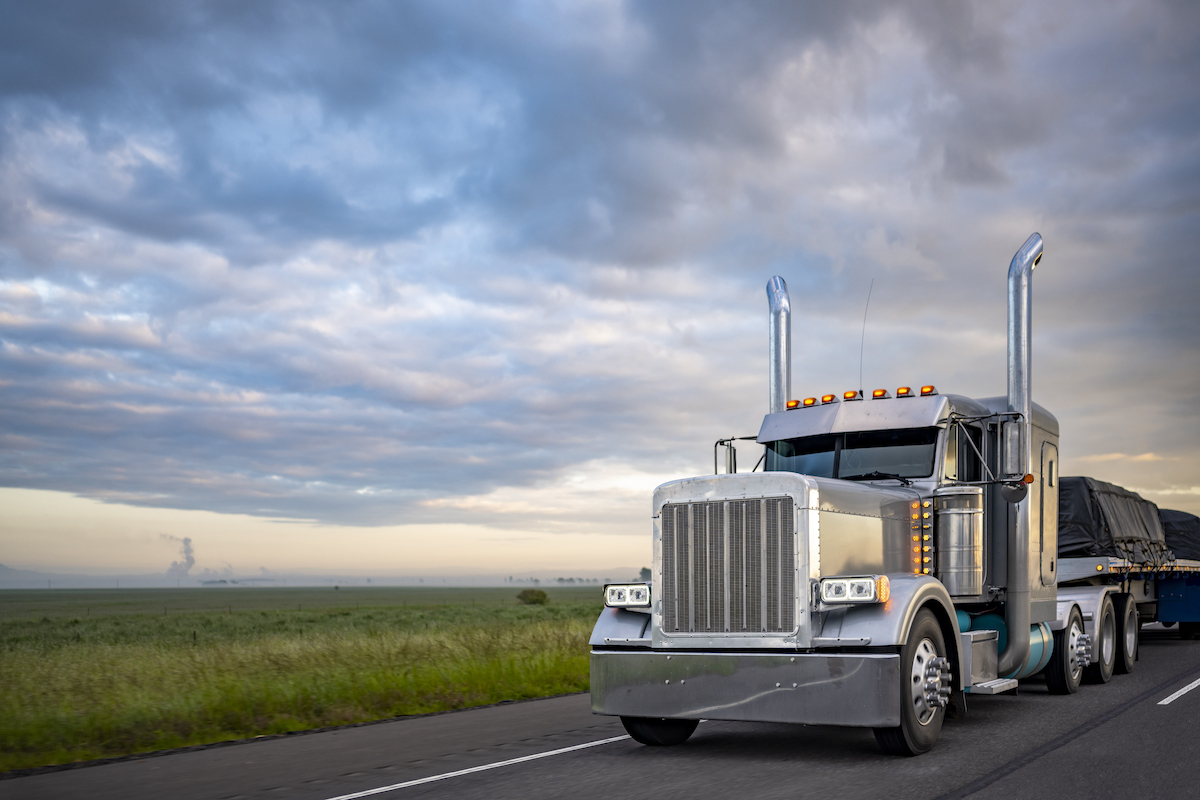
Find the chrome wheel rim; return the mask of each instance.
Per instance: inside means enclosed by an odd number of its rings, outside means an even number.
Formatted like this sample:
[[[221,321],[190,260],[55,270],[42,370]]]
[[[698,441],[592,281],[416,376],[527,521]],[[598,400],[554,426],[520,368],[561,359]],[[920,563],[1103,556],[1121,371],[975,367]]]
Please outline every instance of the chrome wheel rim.
[[[1079,682],[1084,665],[1081,661],[1079,655],[1079,641],[1080,637],[1083,633],[1080,623],[1073,620],[1068,635],[1069,670],[1072,683]]]
[[[916,646],[911,667],[910,681],[911,701],[918,721],[922,726],[927,725],[934,719],[937,709],[927,701],[926,670],[930,661],[940,656],[930,638],[924,638]]]
[[[1125,652],[1127,656],[1132,657],[1136,650],[1138,633],[1138,617],[1136,611],[1127,617],[1127,623],[1125,627]]]

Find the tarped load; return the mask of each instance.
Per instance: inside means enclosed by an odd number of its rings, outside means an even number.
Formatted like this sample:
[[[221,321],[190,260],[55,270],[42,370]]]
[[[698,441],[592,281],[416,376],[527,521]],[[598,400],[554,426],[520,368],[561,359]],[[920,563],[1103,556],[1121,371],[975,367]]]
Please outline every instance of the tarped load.
[[[1179,559],[1187,559],[1200,560],[1200,517],[1181,511],[1165,509],[1160,509],[1160,516],[1167,546]]]
[[[1106,556],[1126,559],[1133,563],[1153,565],[1165,563],[1175,558],[1167,546],[1157,506],[1135,493],[1118,486],[1086,477],[1063,477],[1060,481],[1058,552],[1060,557]]]

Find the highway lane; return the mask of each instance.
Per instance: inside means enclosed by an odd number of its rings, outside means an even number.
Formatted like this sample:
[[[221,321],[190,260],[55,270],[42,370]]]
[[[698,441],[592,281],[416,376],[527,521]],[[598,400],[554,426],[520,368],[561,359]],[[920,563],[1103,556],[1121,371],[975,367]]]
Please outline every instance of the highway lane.
[[[1024,681],[1019,695],[970,698],[967,719],[948,721],[935,751],[911,760],[880,755],[869,730],[711,721],[701,725],[688,744],[675,748],[647,748],[625,739],[374,795],[379,798],[611,798],[635,792],[654,797],[791,797],[815,794],[838,798],[1008,798],[1052,794],[1056,797],[1195,797],[1200,795],[1200,688],[1163,707],[1158,702],[1200,677],[1200,642],[1180,642],[1171,631],[1144,633],[1141,659],[1134,673],[1065,697],[1050,695],[1041,681]],[[0,798],[29,798],[252,798],[283,797],[322,800],[620,737],[624,732],[617,720],[592,716],[584,694],[175,754],[0,781]]]

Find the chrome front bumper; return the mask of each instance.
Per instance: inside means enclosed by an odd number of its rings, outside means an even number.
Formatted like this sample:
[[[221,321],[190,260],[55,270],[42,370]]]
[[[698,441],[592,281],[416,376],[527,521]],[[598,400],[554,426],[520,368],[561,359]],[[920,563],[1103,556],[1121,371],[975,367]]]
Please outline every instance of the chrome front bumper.
[[[591,693],[593,713],[636,717],[712,719],[869,727],[893,727],[900,724],[900,660],[897,654],[765,654],[761,653],[624,651],[595,649],[591,653]]]

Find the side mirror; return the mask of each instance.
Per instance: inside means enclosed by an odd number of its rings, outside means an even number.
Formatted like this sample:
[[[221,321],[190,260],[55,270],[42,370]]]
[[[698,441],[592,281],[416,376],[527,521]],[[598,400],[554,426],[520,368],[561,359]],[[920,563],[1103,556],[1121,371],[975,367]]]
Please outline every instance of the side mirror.
[[[1032,484],[1035,478],[1032,474],[1027,474],[1022,477],[1020,481],[1002,484],[1000,489],[1001,495],[1006,501],[1013,504],[1017,504],[1026,498],[1028,494],[1029,485]]]

